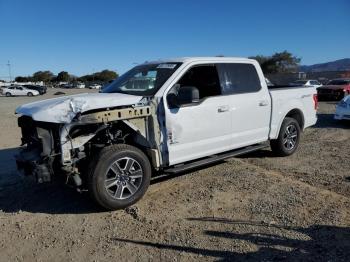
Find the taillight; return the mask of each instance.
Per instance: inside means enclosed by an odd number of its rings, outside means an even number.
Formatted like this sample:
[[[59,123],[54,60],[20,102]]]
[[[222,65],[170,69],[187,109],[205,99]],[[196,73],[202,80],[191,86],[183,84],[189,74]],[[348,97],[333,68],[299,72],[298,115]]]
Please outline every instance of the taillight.
[[[316,111],[318,108],[318,99],[317,94],[313,94],[314,108]]]

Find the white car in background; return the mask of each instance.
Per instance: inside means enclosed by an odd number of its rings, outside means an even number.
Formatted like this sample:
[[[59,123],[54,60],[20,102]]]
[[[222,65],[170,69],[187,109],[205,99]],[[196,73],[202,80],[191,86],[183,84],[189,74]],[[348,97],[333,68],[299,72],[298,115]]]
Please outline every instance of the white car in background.
[[[295,81],[291,83],[290,82],[290,86],[298,86],[313,87],[317,88],[322,86],[322,85],[319,81],[315,80],[297,80]]]
[[[2,90],[2,94],[8,97],[13,96],[36,96],[41,94],[36,90],[30,89],[29,89],[25,87],[19,86],[9,86],[11,87],[3,88]]]
[[[83,83],[77,83],[75,86],[75,88],[79,88],[80,89],[85,88],[85,84]]]
[[[98,84],[93,84],[89,86],[89,89],[101,89],[102,85]]]
[[[334,119],[339,120],[350,120],[350,95],[349,95],[345,97],[337,104],[336,109],[336,111],[334,117]]]

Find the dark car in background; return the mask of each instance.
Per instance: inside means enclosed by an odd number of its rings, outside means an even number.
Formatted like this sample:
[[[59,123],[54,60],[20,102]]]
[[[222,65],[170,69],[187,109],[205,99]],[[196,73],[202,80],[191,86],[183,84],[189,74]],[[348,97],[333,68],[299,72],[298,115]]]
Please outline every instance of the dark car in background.
[[[23,85],[23,87],[27,87],[26,88],[38,91],[40,95],[42,95],[46,93],[47,91],[47,87],[38,85]]]
[[[61,88],[68,88],[66,89],[74,88],[74,87],[73,83],[68,83],[66,84],[62,84],[58,86]]]
[[[321,87],[317,88],[318,98],[321,99],[329,99],[340,100],[345,97],[345,96],[350,94],[350,79],[348,78],[338,78],[340,79],[335,79],[331,80],[325,85]]]

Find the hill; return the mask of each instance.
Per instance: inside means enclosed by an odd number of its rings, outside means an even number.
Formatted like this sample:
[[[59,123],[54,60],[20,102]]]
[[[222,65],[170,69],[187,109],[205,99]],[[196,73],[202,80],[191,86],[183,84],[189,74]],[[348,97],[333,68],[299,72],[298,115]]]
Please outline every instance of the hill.
[[[323,63],[311,65],[305,66],[307,65],[301,66],[299,68],[299,70],[303,72],[315,72],[334,71],[350,71],[350,58],[344,58],[346,59],[342,59],[330,62]]]

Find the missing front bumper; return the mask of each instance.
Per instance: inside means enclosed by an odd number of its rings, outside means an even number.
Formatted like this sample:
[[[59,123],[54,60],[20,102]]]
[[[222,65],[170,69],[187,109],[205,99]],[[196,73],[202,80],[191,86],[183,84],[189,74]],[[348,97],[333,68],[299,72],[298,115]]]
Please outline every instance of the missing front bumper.
[[[50,182],[51,180],[51,173],[48,164],[44,163],[38,152],[38,150],[31,150],[23,149],[23,150],[19,152],[19,154],[15,156],[17,168],[19,172],[26,176],[34,176],[37,182],[39,183]]]

